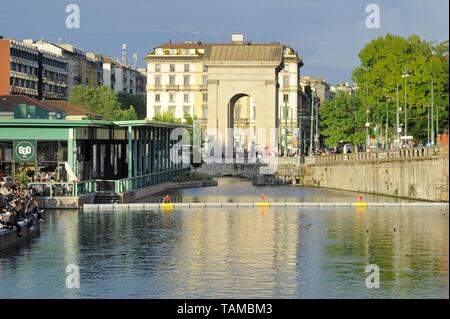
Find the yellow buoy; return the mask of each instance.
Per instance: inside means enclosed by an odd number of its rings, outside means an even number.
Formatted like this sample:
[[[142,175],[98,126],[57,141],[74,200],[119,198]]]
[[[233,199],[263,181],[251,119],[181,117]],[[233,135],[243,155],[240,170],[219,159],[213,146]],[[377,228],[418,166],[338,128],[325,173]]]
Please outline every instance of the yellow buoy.
[[[260,202],[256,202],[256,207],[270,207],[270,202],[264,201],[258,201]]]
[[[368,206],[368,202],[358,201],[360,202],[354,202],[353,205],[355,207],[366,207]]]
[[[174,203],[161,203],[161,209],[165,212],[172,212],[174,208]]]

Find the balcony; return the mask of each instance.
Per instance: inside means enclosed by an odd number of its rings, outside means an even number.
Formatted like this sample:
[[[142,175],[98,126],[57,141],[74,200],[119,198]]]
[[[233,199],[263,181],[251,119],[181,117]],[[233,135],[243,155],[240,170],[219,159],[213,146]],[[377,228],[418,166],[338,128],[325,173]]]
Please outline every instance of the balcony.
[[[179,86],[177,85],[168,85],[164,86],[164,89],[168,91],[171,90],[179,90]]]
[[[296,91],[300,90],[300,88],[296,86],[291,85],[290,87],[290,85],[284,86],[285,85],[280,85],[279,89],[281,90],[279,91]]]

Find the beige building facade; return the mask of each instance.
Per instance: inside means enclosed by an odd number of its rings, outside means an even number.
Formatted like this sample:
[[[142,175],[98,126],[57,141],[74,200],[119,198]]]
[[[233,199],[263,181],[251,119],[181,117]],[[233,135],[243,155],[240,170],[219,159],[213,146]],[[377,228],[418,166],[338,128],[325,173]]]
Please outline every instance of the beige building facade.
[[[253,147],[260,149],[273,144],[270,140],[269,129],[278,131],[281,126],[287,126],[290,148],[294,147],[293,131],[298,127],[298,97],[300,93],[299,71],[303,63],[294,50],[278,43],[256,44],[244,42],[242,34],[234,34],[231,43],[206,44],[201,42],[169,43],[156,48],[146,57],[147,65],[147,118],[152,119],[158,113],[169,112],[182,121],[189,117],[194,117],[202,121],[209,129],[216,128],[223,141],[240,140],[246,139],[246,144],[253,143]],[[228,136],[227,128],[247,129],[250,133],[249,137],[239,136]],[[266,134],[260,142],[256,137],[259,128],[266,128]],[[279,130],[282,136],[285,130]]]

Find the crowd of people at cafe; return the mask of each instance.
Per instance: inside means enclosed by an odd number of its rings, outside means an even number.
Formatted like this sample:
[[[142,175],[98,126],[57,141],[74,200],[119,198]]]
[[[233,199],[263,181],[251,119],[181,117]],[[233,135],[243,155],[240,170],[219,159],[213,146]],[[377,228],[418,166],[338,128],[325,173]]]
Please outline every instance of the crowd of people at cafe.
[[[22,237],[22,226],[26,224],[30,227],[39,219],[39,221],[43,221],[43,210],[40,210],[37,202],[34,196],[33,188],[28,188],[22,187],[13,181],[12,177],[0,177],[0,231],[17,229],[17,235]]]

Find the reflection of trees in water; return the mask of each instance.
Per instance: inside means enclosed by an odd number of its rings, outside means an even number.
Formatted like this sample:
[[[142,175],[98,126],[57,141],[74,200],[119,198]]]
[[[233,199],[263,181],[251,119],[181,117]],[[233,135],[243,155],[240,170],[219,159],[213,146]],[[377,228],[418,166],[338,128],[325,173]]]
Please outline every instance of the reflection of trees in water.
[[[431,282],[441,280],[446,276],[446,284],[448,288],[448,219],[443,215],[441,210],[427,212],[411,209],[372,209],[364,211],[335,211],[329,214],[327,219],[328,229],[325,234],[328,242],[324,248],[326,260],[324,264],[325,269],[329,276],[344,278],[352,276],[364,286],[365,266],[369,264],[377,264],[380,269],[380,282],[383,287],[392,289],[394,293],[406,293],[418,289],[433,288]]]
[[[173,247],[176,243],[178,235],[176,230],[179,226],[180,219],[159,211],[153,212],[131,212],[109,212],[89,213],[80,215],[79,230],[79,243],[83,250],[83,256],[90,265],[95,264],[99,267],[128,269],[152,270],[167,266],[164,261],[168,260],[167,252],[173,251]],[[135,264],[143,264],[138,266]]]

